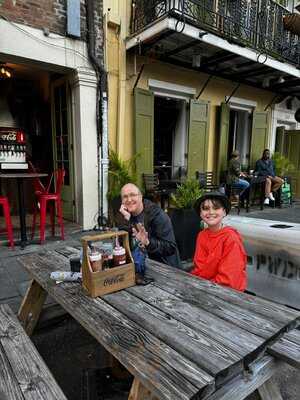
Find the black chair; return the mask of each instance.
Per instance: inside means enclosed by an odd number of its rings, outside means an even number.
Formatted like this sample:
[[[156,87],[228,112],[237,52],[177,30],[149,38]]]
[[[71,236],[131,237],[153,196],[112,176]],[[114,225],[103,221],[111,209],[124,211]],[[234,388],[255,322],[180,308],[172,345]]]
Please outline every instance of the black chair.
[[[145,193],[145,197],[152,201],[157,202],[159,202],[162,208],[165,209],[165,202],[169,207],[169,196],[174,190],[175,189],[161,188],[160,186],[159,177],[158,179],[158,174],[147,174],[143,173],[143,181]]]
[[[237,212],[239,215],[241,206],[245,206],[246,212],[249,212],[249,195],[250,191],[249,188],[245,190],[242,194],[240,193],[244,190],[243,189],[238,187],[235,187],[229,184],[226,184],[225,189],[226,196],[230,199],[232,209],[233,208],[237,208]]]
[[[199,182],[200,188],[206,189],[204,190],[208,192],[213,191],[214,191],[219,189],[220,185],[216,184],[217,180],[216,181],[216,176],[213,171],[208,171],[204,172],[196,171],[196,178]]]
[[[250,191],[249,195],[250,199],[250,205],[252,206],[258,203],[259,206],[262,211],[264,207],[265,193],[265,182],[266,178],[263,176],[255,176],[251,179],[250,184]]]

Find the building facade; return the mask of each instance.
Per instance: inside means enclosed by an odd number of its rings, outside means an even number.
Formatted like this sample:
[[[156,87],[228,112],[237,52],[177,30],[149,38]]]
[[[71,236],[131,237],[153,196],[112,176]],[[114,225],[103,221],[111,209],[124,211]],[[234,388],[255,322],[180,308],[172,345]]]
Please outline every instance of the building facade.
[[[300,144],[299,124],[295,118],[295,112],[299,108],[300,74],[299,70],[300,54],[299,38],[297,28],[289,24],[290,16],[298,13],[292,1],[278,2],[270,0],[204,0],[200,2],[195,0],[129,0],[125,1],[104,1],[106,54],[109,88],[109,113],[108,117],[111,143],[125,159],[136,153],[141,154],[137,162],[138,174],[158,172],[162,177],[177,178],[183,175],[194,177],[196,171],[217,171],[219,177],[226,168],[229,155],[235,148],[240,151],[242,164],[245,169],[251,169],[266,147],[275,150],[282,135],[286,144],[280,147],[296,166],[297,173],[293,175],[293,186],[300,197],[300,162],[295,150]]]
[[[104,204],[105,178],[102,173],[107,167],[107,156],[104,148],[107,141],[105,125],[102,120],[102,110],[105,114],[105,74],[103,68],[103,31],[102,26],[103,14],[102,1],[58,0],[52,1],[0,0],[0,64],[12,73],[9,79],[0,78],[0,97],[13,118],[15,124],[25,132],[27,158],[41,171],[50,173],[56,168],[65,168],[66,174],[62,194],[65,218],[80,223],[85,229],[92,228],[97,222],[97,217],[103,210]],[[27,206],[30,210],[32,191],[29,181],[26,190]],[[13,186],[11,182],[9,187],[2,187],[3,192],[9,192]]]

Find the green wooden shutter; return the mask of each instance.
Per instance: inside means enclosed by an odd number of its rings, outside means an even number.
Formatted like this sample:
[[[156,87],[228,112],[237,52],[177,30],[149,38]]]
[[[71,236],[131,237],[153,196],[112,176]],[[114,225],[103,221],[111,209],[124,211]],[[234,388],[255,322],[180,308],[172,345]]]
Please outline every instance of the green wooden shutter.
[[[220,173],[222,173],[227,170],[228,158],[228,146],[229,130],[230,112],[230,108],[227,103],[222,103],[220,109],[220,120],[219,141],[217,170],[218,174],[218,177],[220,177]]]
[[[276,128],[276,138],[275,147],[275,151],[278,152],[283,155],[284,151],[284,141],[285,127],[283,126],[281,126]]]
[[[287,157],[294,167],[294,170],[288,172],[286,175],[290,176],[291,180],[291,186],[294,198],[300,198],[300,133],[299,129],[294,131],[286,131],[287,151]]]
[[[250,159],[250,168],[254,168],[257,160],[261,158],[263,150],[267,147],[267,143],[269,130],[269,112],[253,112],[252,134],[251,138]]]
[[[142,181],[142,173],[153,173],[153,169],[154,135],[154,97],[153,92],[136,88],[134,92],[134,120],[135,142],[135,150],[138,155],[136,163],[138,182],[140,185]]]
[[[209,102],[204,101],[190,100],[189,132],[188,157],[188,178],[195,178],[196,171],[206,171],[207,167],[208,139],[209,118],[210,112],[210,106]]]

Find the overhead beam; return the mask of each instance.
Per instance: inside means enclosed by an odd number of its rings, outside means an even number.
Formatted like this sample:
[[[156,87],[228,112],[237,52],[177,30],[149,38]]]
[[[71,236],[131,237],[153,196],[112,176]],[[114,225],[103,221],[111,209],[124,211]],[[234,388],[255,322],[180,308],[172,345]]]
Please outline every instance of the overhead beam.
[[[234,68],[232,67],[238,68],[242,68],[246,67],[256,64],[258,64],[254,61],[248,61],[246,62],[234,65],[230,65],[224,68],[219,69],[216,71],[223,73],[225,71],[230,71]]]
[[[199,45],[202,43],[198,40],[194,40],[188,43],[184,43],[186,44],[179,46],[172,50],[165,53],[164,55],[168,57],[179,53],[185,50],[195,46],[195,45]]]
[[[272,86],[273,88],[278,89],[282,88],[284,89],[288,87],[300,85],[300,79],[298,78],[292,78],[294,79],[285,80],[285,82],[279,83]]]
[[[151,38],[148,42],[146,41],[142,43],[141,44],[142,52],[151,49],[153,46],[157,45],[157,38]],[[162,40],[167,38],[175,34],[176,32],[169,30],[166,31],[160,34],[159,39],[160,40]],[[139,45],[138,42],[137,45]]]
[[[245,76],[248,78],[248,77],[265,75],[267,72],[271,72],[271,70],[274,74],[274,71],[269,67],[264,66],[256,69],[247,70],[242,72],[242,73],[232,75],[232,78],[237,78]]]
[[[234,79],[236,83],[238,83],[250,86],[250,87],[254,87],[258,89],[267,91],[271,92],[275,91],[271,88],[263,88],[262,85],[254,82],[248,81],[239,77],[235,77],[233,78],[232,74],[224,74],[212,69],[207,68],[202,65],[200,66],[202,67],[192,67],[191,63],[183,61],[169,57],[159,57],[158,60],[165,62],[185,68],[198,72],[201,72],[206,73],[213,76],[232,81]],[[277,91],[277,93],[286,95],[286,93],[281,91]]]
[[[206,67],[213,64],[218,64],[223,62],[232,60],[237,58],[241,56],[231,53],[226,52],[228,51],[222,51],[213,56],[209,57],[202,65],[204,67]]]

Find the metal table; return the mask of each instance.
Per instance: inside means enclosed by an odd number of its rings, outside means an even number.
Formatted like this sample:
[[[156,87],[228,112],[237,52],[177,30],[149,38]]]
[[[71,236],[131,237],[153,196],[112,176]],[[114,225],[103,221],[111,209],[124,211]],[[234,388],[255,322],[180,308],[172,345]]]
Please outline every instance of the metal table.
[[[26,213],[24,197],[24,188],[23,183],[24,179],[32,179],[36,178],[45,177],[49,175],[45,173],[29,172],[15,172],[13,173],[0,173],[0,179],[16,179],[17,183],[18,191],[18,203],[20,223],[21,239],[20,243],[21,249],[25,248],[28,241],[27,237],[26,228]]]
[[[52,271],[59,269],[66,270],[70,268],[68,258],[73,256],[69,248],[65,255],[61,250],[25,255],[19,258],[33,279],[19,311],[19,318],[23,323],[28,334],[32,333],[41,311],[45,299],[48,293],[135,376],[129,399],[132,400],[156,398],[163,400],[184,400],[195,399],[218,400],[242,400],[257,388],[263,400],[283,400],[275,383],[271,383],[270,379],[284,361],[300,369],[300,332],[295,329],[300,319],[300,312],[288,308],[253,296],[235,291],[192,276],[177,269],[152,261],[147,261],[147,275],[155,279],[154,283],[147,286],[136,286],[95,299],[88,297],[79,283],[65,283],[57,284],[48,277]],[[74,249],[74,254],[78,254],[78,249]]]

